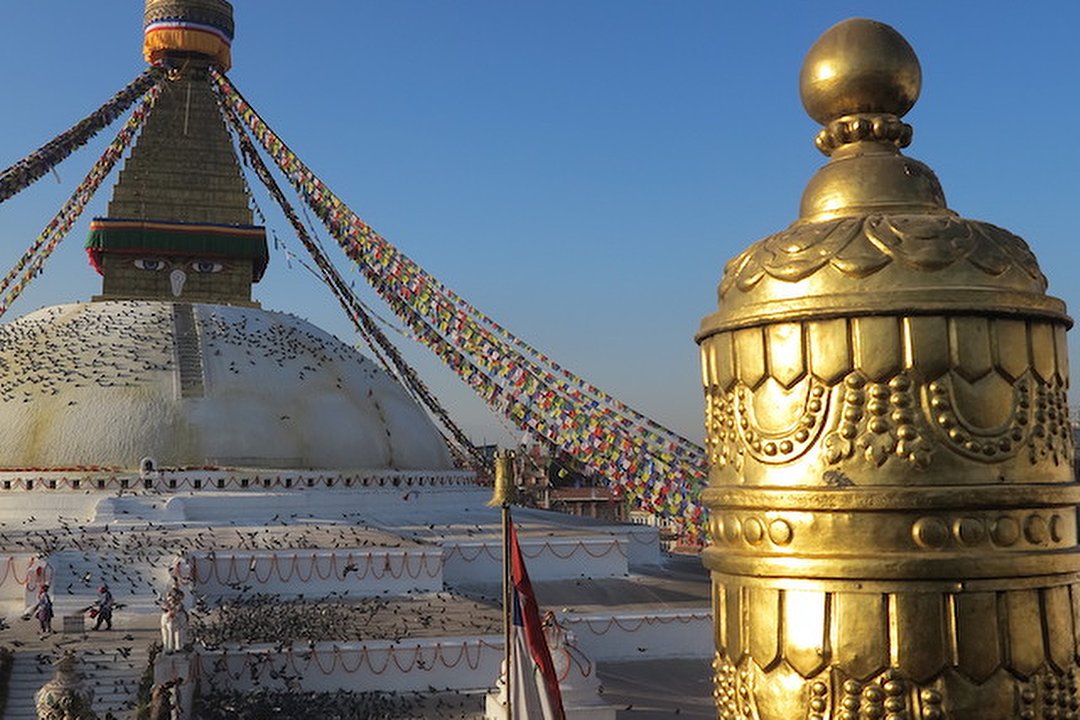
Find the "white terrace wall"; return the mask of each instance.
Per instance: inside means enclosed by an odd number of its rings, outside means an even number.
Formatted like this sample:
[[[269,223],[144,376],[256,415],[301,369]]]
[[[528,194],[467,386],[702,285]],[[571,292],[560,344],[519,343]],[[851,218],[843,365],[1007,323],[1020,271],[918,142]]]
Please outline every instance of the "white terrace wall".
[[[530,579],[534,581],[558,580],[585,577],[599,578],[624,576],[629,572],[627,540],[623,537],[578,535],[535,538],[520,535],[519,544],[527,566]],[[452,585],[463,583],[500,583],[502,570],[501,543],[497,537],[485,540],[443,542],[445,580]]]
[[[257,688],[331,692],[339,690],[397,692],[427,692],[431,689],[480,690],[494,686],[503,655],[502,638],[495,636],[466,638],[428,638],[394,641],[370,641],[343,643],[322,643],[278,649],[269,645],[256,645],[232,650],[200,651],[192,658],[185,654],[163,655],[157,661],[155,672],[157,683],[196,674],[204,690],[215,685],[241,691]]]
[[[443,590],[442,550],[435,546],[418,546],[405,549],[291,549],[272,551],[221,550],[203,554],[191,553],[186,555],[188,581],[193,588],[212,602],[225,598],[263,594],[287,598],[315,598],[347,593],[352,597],[433,593]]]
[[[612,662],[679,658],[692,659],[709,659],[713,657],[714,649],[712,613],[708,607],[682,609],[606,612],[583,614],[559,613],[558,620],[565,630],[573,634],[576,646],[594,662]]]
[[[0,557],[0,617],[3,613],[20,614],[36,603],[38,591],[42,584],[52,584],[53,569],[46,560],[35,554],[27,553],[2,553]]]

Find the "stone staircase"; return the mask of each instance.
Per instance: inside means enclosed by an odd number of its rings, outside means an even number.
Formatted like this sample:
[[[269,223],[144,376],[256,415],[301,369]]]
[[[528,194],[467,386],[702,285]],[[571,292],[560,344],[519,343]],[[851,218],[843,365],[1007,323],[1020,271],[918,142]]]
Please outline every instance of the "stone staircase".
[[[157,588],[166,587],[168,582],[167,562],[161,561],[157,568],[118,549],[113,552],[104,552],[88,555],[75,551],[61,551],[52,553],[48,559],[53,571],[52,593],[56,615],[54,626],[59,632],[61,619],[66,615],[81,614],[98,600],[97,588],[104,582],[108,584],[116,603],[124,607],[124,611],[116,614],[117,629],[124,629],[132,611],[153,608]]]
[[[34,695],[41,686],[49,679],[51,670],[46,666],[40,666],[34,652],[19,652],[15,654],[9,684],[9,695],[4,714],[4,720],[29,720],[36,717],[34,705]]]
[[[155,568],[118,547],[114,551],[84,553],[76,550],[64,550],[51,553],[48,561],[53,569],[52,586],[55,614],[53,622],[54,634],[41,639],[36,632],[37,622],[13,620],[1,642],[16,649],[10,684],[9,702],[2,716],[3,720],[31,720],[35,717],[34,694],[53,676],[53,661],[65,650],[76,651],[80,661],[79,669],[95,696],[94,708],[99,720],[133,718],[139,680],[148,663],[148,644],[157,637],[156,628],[158,613],[151,587],[163,586],[167,579],[165,564]],[[97,587],[104,581],[108,582],[118,606],[112,631],[95,632],[85,609],[97,601]],[[24,608],[20,607],[9,612],[8,618],[20,616]],[[85,627],[76,621],[85,617]]]
[[[135,641],[127,642],[120,640],[115,647],[109,648],[102,647],[99,651],[90,650],[82,654],[83,673],[95,694],[94,708],[99,718],[105,718],[110,711],[117,718],[134,718],[139,682],[149,660],[147,646]]]
[[[173,307],[173,314],[180,393],[180,398],[202,397],[205,391],[204,382],[204,371],[200,345],[192,305],[187,303],[175,303]]]
[[[103,720],[111,713],[117,720],[133,718],[140,678],[148,662],[148,650],[138,642],[125,642],[120,635],[114,633],[109,638],[115,641],[106,645],[99,641],[79,647],[80,670],[88,685],[94,689],[94,711]],[[52,663],[54,656],[50,653],[30,650],[16,653],[11,675],[9,700],[3,716],[4,720],[32,720],[35,716],[34,695],[53,675]]]

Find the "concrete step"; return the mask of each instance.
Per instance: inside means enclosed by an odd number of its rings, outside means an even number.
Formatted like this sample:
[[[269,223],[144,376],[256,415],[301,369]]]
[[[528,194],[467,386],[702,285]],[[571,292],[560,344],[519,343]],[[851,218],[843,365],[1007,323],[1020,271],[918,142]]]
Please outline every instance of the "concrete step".
[[[137,560],[120,552],[85,555],[77,551],[65,550],[49,555],[49,563],[53,570],[52,592],[57,618],[93,604],[97,601],[97,589],[103,582],[108,584],[116,602],[128,603],[132,598],[151,597],[167,577],[167,561],[160,562],[161,568],[152,568],[148,563]]]
[[[102,718],[111,711],[117,718],[131,717],[136,704],[139,681],[148,663],[147,648],[120,641],[115,649],[89,648],[80,653],[79,668],[87,685],[94,690],[94,711]],[[35,717],[34,695],[53,676],[52,655],[29,652],[16,653],[10,683],[10,694],[3,720],[28,720]]]
[[[34,695],[37,691],[51,676],[50,667],[40,665],[35,657],[35,653],[21,652],[15,654],[9,685],[9,696],[4,715],[4,720],[25,720],[36,717],[34,702]]]
[[[173,317],[181,398],[200,397],[204,396],[204,370],[201,350],[192,305],[183,303],[173,304]]]
[[[166,202],[158,202],[153,199],[125,198],[114,198],[109,210],[110,214],[115,217],[172,217],[176,212],[176,206]],[[251,222],[250,212],[240,212],[235,202],[231,201],[209,203],[199,209],[201,214],[200,221],[221,224],[247,224]],[[248,202],[245,195],[244,202]]]
[[[235,162],[215,163],[211,159],[206,159],[203,164],[208,166],[203,177],[200,177],[200,187],[209,191],[228,191],[236,189],[241,182],[237,172]],[[157,171],[152,168],[130,168],[126,166],[120,176],[121,182],[140,183],[151,185],[166,186],[179,185],[187,181],[187,176],[183,173],[167,171]]]
[[[111,712],[118,717],[126,717],[132,714],[137,701],[137,694],[140,678],[148,663],[148,654],[146,648],[140,648],[130,643],[124,643],[120,646],[131,650],[126,654],[117,650],[101,652],[87,652],[82,657],[83,673],[95,693],[94,708],[99,717],[104,717],[107,712]]]

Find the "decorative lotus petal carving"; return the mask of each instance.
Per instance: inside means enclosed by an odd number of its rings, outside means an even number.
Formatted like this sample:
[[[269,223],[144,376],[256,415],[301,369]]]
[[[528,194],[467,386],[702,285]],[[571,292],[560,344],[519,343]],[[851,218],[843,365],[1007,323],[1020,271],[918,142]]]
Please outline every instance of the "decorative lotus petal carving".
[[[867,277],[896,262],[911,270],[931,273],[945,270],[960,262],[966,262],[991,277],[999,277],[1013,269],[1019,270],[1036,284],[1038,291],[1045,291],[1047,282],[1025,241],[1011,232],[990,224],[948,215],[911,214],[907,215],[872,215],[815,223],[794,225],[753,245],[727,264],[719,289],[721,298],[736,287],[744,293],[753,289],[766,275],[780,281],[797,282],[808,278],[829,265],[844,275],[854,278]]]

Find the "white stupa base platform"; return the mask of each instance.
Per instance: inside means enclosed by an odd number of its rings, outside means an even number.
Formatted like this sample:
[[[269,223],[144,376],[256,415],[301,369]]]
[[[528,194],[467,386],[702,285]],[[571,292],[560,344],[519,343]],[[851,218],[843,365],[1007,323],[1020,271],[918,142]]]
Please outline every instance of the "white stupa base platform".
[[[22,537],[0,556],[0,606],[8,616],[33,606],[41,580],[50,582],[58,612],[68,613],[94,603],[98,585],[107,580],[117,601],[129,606],[128,612],[152,611],[170,584],[169,569],[177,554],[189,551],[206,570],[196,590],[213,599],[250,593],[313,598],[349,591],[352,596],[437,592],[448,587],[501,583],[501,544],[499,510],[487,507],[489,491],[472,483],[467,473],[265,471],[237,473],[201,470],[160,473],[151,478],[43,473],[29,479],[25,473],[0,473],[13,488],[0,494],[0,520]],[[656,527],[606,524],[551,512],[521,508],[513,513],[533,581],[620,578],[638,569],[654,570],[661,560]],[[44,551],[58,546],[31,573],[38,547]],[[373,541],[357,545],[356,533],[370,533]],[[149,535],[155,539],[149,548],[134,538]],[[255,535],[261,540],[244,547],[243,537]]]
[[[190,584],[197,593],[214,602],[257,594],[289,598],[319,598],[334,594],[355,597],[396,596],[414,593],[433,593],[443,590],[443,571],[442,550],[435,546],[414,546],[407,549],[378,549],[356,548],[328,549],[286,549],[274,551],[219,550],[207,553],[191,553],[185,556],[189,569]]]
[[[582,577],[623,577],[629,572],[627,542],[624,537],[561,534],[542,537],[519,536],[519,544],[527,565],[530,578],[535,581],[571,579]],[[501,539],[497,537],[471,541],[449,541],[442,543],[444,550],[444,572],[447,582],[452,584],[500,582],[502,569]]]
[[[577,647],[595,662],[638,661],[645,659],[712,658],[715,651],[713,644],[713,620],[710,607],[676,609],[618,610],[588,613],[559,613],[559,624],[574,635]]]
[[[595,704],[569,704],[564,700],[564,711],[567,720],[614,720],[617,716],[617,709],[598,698]],[[501,702],[498,693],[488,693],[485,697],[485,720],[511,720],[506,705]]]
[[[365,512],[376,518],[384,510],[392,520],[406,519],[419,508],[482,506],[490,497],[490,490],[476,485],[474,472],[447,470],[428,471],[252,469],[225,468],[208,470],[160,470],[146,475],[98,470],[70,470],[0,471],[0,520],[12,525],[24,524],[28,518],[53,526],[62,519],[101,523],[129,520],[133,514],[157,521],[211,521],[229,523],[249,517],[268,517],[281,513],[340,518],[341,512]]]
[[[398,642],[383,640],[335,643],[325,642],[281,648],[270,645],[256,645],[160,656],[155,669],[158,681],[186,677],[193,672],[205,685],[227,687],[236,691],[254,690],[298,690],[308,692],[334,692],[340,690],[359,692],[428,692],[432,689],[466,691],[488,688],[496,677],[503,654],[501,637],[465,637],[412,638]]]

